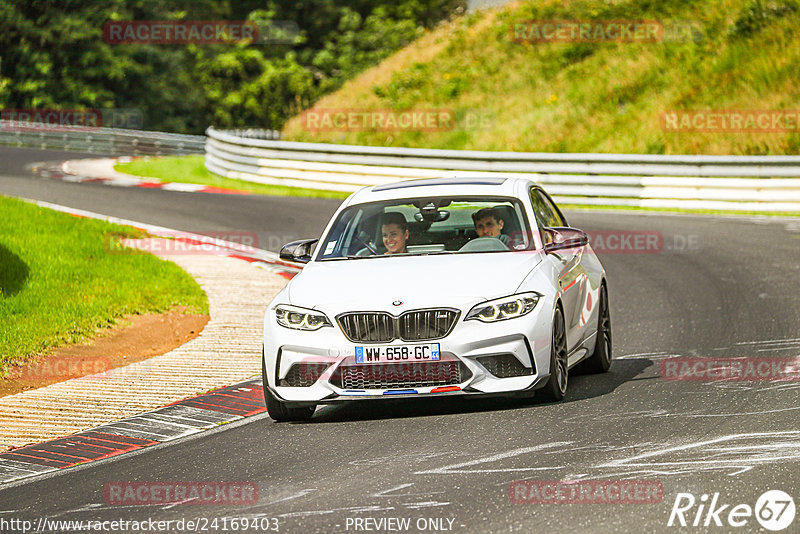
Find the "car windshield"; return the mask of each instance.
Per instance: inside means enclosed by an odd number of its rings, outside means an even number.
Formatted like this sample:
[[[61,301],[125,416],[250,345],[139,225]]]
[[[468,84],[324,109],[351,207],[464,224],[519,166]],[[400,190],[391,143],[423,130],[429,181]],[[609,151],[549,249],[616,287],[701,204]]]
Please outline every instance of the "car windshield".
[[[375,258],[391,255],[418,255],[487,252],[504,252],[525,250],[531,247],[530,231],[522,206],[517,199],[498,197],[438,197],[432,198],[394,200],[354,205],[342,211],[318,249],[318,260]]]

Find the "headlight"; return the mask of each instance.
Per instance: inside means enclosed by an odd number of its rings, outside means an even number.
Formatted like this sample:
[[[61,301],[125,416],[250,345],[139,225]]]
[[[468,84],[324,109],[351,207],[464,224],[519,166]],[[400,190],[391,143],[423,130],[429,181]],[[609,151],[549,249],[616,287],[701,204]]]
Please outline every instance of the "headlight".
[[[472,308],[465,318],[465,320],[475,319],[488,323],[510,319],[522,316],[531,312],[535,307],[541,295],[531,292],[529,292],[493,300],[479,304]]]
[[[275,307],[276,319],[279,324],[287,328],[310,331],[317,330],[323,327],[332,326],[329,320],[323,313],[313,310],[282,304]]]

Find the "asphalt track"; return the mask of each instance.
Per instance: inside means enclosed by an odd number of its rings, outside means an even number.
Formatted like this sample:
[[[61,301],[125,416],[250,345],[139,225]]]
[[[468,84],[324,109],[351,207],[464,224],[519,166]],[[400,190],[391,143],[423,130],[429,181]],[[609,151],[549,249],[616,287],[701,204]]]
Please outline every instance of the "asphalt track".
[[[571,377],[566,401],[554,404],[495,399],[479,400],[392,401],[320,408],[308,424],[276,424],[264,416],[125,456],[32,479],[0,489],[0,519],[101,520],[170,520],[206,518],[221,527],[223,518],[276,518],[281,532],[391,532],[365,519],[397,518],[410,520],[409,532],[729,532],[728,512],[739,503],[753,507],[766,490],[784,490],[800,505],[800,381],[666,381],[660,374],[661,361],[671,357],[719,357],[784,358],[800,356],[800,220],[586,212],[567,212],[571,225],[598,232],[654,231],[663,235],[663,249],[600,255],[608,274],[616,361],[607,375]],[[28,162],[64,159],[72,154],[0,147],[0,194],[31,198],[198,233],[236,231],[258,232],[262,247],[276,251],[278,241],[317,235],[339,201],[169,192],[60,182],[33,177],[24,168]],[[258,484],[258,502],[248,505],[164,505],[121,507],[105,503],[104,486],[118,482],[234,481]],[[663,500],[642,504],[554,504],[514,503],[509,497],[509,484],[521,480],[620,480],[645,480],[663,488]],[[667,526],[678,493],[691,493],[699,502],[684,514],[690,526]],[[707,501],[697,527],[692,526],[703,494],[729,506],[705,528]],[[746,517],[737,532],[763,531],[755,517]],[[782,532],[800,532],[799,516]],[[181,532],[174,522],[168,531]]]

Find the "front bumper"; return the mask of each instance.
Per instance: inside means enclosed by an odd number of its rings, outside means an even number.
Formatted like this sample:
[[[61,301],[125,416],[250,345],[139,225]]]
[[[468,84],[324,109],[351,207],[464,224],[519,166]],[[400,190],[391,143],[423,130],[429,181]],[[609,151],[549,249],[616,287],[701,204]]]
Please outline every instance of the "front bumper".
[[[407,364],[355,364],[355,346],[396,346],[410,343],[397,340],[389,343],[358,344],[348,340],[336,324],[312,332],[291,330],[276,324],[272,308],[268,309],[265,319],[264,344],[264,361],[269,387],[278,398],[293,403],[334,403],[355,400],[396,398],[400,396],[483,395],[523,393],[544,384],[549,375],[551,322],[552,314],[545,302],[539,302],[536,309],[527,316],[495,323],[463,320],[464,312],[450,334],[441,339],[423,342],[441,344],[441,362]]]

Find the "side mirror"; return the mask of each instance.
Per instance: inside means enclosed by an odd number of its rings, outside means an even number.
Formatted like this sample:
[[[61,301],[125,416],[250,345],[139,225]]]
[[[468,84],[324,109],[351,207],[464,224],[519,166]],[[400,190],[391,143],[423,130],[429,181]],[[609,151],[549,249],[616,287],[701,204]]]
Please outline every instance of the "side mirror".
[[[305,239],[291,242],[283,246],[280,251],[279,256],[281,260],[302,263],[307,263],[311,261],[311,250],[314,244],[317,243],[318,239]]]
[[[588,235],[583,231],[579,229],[568,227],[557,227],[553,228],[542,228],[542,236],[544,240],[544,247],[545,253],[550,253],[561,250],[570,249],[576,249],[585,246],[589,243]]]

